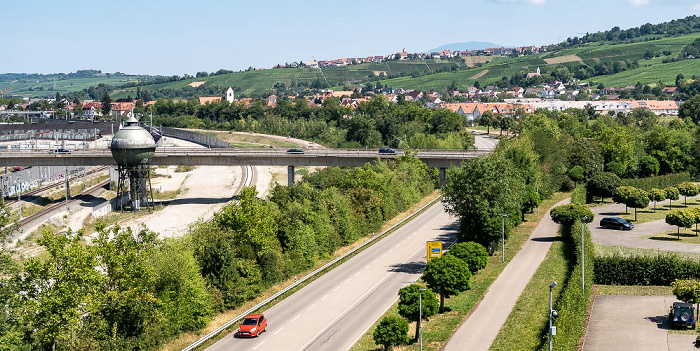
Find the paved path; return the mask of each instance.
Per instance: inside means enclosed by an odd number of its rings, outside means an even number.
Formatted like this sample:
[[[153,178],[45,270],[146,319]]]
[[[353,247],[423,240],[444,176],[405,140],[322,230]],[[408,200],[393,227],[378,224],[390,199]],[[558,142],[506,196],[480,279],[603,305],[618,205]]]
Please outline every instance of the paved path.
[[[552,221],[548,211],[534,230],[525,244],[490,287],[477,307],[449,339],[444,349],[446,351],[460,351],[464,350],[477,351],[481,350],[488,351],[522,292],[545,257],[551,246],[553,240],[558,234],[560,226]],[[558,206],[569,202],[569,198],[556,204]]]
[[[671,296],[611,296],[597,295],[594,300],[593,308],[586,336],[583,347],[583,351],[613,350],[620,351],[655,351],[662,350],[685,351],[696,350],[693,345],[697,334],[669,333],[667,322],[669,305],[678,300]]]
[[[595,244],[630,247],[668,251],[695,253],[700,253],[700,244],[694,244],[671,241],[659,240],[642,239],[642,237],[675,229],[678,227],[666,224],[664,219],[638,224],[630,231],[622,231],[600,228],[599,223],[603,217],[617,216],[624,213],[626,207],[622,204],[611,204],[590,208],[594,215],[594,220],[588,224],[589,229],[592,235],[592,240]],[[682,199],[673,203],[676,204],[683,204]],[[689,200],[699,198],[697,197],[689,198]]]

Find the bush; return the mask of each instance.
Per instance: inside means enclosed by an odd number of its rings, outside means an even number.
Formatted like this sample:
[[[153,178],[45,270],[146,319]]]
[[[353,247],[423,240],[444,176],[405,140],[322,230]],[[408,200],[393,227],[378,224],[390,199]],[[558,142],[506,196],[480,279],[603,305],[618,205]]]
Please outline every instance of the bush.
[[[669,286],[675,279],[700,279],[700,261],[693,259],[680,258],[677,254],[666,253],[653,256],[623,256],[619,255],[595,257],[594,262],[594,275],[596,284],[615,285],[650,285]]]
[[[583,205],[585,205],[586,201],[586,185],[584,184],[579,184],[574,191],[571,196],[571,203]]]
[[[646,177],[652,177],[657,175],[660,169],[659,161],[654,157],[649,155],[645,155],[640,159],[639,166],[640,167],[639,171],[641,176]]]
[[[391,346],[395,346],[399,345],[408,344],[409,340],[407,335],[408,331],[408,322],[404,319],[398,316],[385,316],[380,322],[373,334],[373,339],[376,344],[384,346],[384,350],[389,350]]]
[[[570,169],[568,173],[568,177],[575,182],[579,182],[583,180],[584,178],[584,172],[583,167],[579,166],[581,165],[576,165]]]
[[[569,226],[573,225],[577,220],[581,220],[584,216],[587,217],[586,223],[590,223],[593,219],[593,213],[586,206],[578,204],[566,204],[553,208],[550,212],[553,221],[560,224],[564,225]]]
[[[463,260],[468,266],[471,273],[475,273],[485,267],[488,261],[488,253],[484,246],[475,242],[464,242],[462,243],[456,243],[452,245],[447,253],[448,255],[452,255]]]
[[[560,186],[560,191],[564,192],[568,192],[574,189],[576,185],[574,181],[567,176],[563,176],[562,182]]]
[[[614,161],[610,161],[612,162],[607,163],[605,167],[608,171],[615,174],[620,177],[621,177],[625,176],[626,172],[625,165],[620,162]]]

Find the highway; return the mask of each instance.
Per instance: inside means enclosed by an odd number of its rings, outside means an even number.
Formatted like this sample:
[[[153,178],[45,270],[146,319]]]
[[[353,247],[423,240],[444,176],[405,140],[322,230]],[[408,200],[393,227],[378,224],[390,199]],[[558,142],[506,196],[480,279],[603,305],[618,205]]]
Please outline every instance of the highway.
[[[437,240],[449,243],[455,241],[458,223],[445,212],[442,204],[438,202],[394,232],[267,310],[261,311],[269,319],[267,331],[257,338],[251,339],[236,338],[233,333],[224,337],[207,349],[212,351],[225,350],[345,350],[351,347],[366,331],[398,298],[398,290],[419,278],[426,261],[426,241]]]

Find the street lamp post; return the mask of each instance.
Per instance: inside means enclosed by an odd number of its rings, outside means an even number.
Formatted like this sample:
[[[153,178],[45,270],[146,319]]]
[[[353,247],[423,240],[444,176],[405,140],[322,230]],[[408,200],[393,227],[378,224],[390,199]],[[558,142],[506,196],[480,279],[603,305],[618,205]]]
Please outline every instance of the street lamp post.
[[[419,350],[422,351],[422,292],[428,290],[424,288],[422,289],[419,288],[419,318],[418,322],[419,342]]]
[[[502,262],[505,262],[505,255],[504,251],[505,245],[505,225],[504,225],[506,214],[501,214],[502,218]]]
[[[586,215],[582,218],[581,229],[581,271],[582,279],[581,277],[582,292],[586,291],[585,290],[585,286],[584,281],[585,276],[584,255],[585,257],[584,244],[584,229],[585,223],[588,219]]]
[[[553,289],[557,284],[555,280],[549,287],[549,341],[549,351],[552,351],[552,329],[553,317],[557,317],[557,313],[552,307],[552,291]]]

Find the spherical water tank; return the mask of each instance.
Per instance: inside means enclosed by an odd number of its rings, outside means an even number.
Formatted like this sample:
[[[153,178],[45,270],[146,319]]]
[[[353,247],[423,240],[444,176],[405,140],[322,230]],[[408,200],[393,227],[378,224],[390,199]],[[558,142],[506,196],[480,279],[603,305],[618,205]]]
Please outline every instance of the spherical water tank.
[[[152,159],[155,153],[156,144],[150,133],[142,127],[138,126],[138,121],[132,117],[126,121],[126,125],[113,136],[111,144],[111,152],[118,165],[125,167],[134,167],[140,164],[146,164]]]

